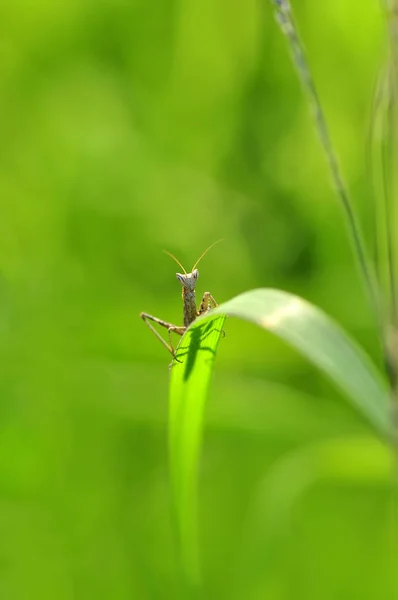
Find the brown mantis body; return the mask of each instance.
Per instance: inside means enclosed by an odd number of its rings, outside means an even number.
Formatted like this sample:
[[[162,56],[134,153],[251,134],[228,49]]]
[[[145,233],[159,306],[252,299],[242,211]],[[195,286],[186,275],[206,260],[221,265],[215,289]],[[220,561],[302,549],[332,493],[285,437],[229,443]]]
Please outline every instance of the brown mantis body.
[[[182,287],[184,322],[183,326],[178,326],[143,312],[140,315],[150,329],[169,351],[175,360],[176,357],[171,335],[173,333],[177,334],[182,336],[190,324],[199,316],[205,314],[212,308],[218,306],[212,295],[208,292],[204,293],[198,310],[197,308],[195,288],[199,273],[196,267],[205,254],[218,242],[216,242],[208,248],[203,253],[192,268],[191,272],[187,273],[182,265],[175,256],[166,251],[164,252],[172,257],[182,269],[185,273],[175,273]],[[169,342],[165,340],[149,321],[154,322],[168,330]]]

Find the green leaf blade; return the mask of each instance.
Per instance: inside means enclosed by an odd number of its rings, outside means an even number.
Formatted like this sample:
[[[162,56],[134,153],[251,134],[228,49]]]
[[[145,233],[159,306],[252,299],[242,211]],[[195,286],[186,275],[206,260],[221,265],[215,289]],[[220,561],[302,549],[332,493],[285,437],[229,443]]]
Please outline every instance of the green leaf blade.
[[[344,331],[340,326],[319,309],[299,297],[278,289],[257,289],[242,294],[219,306],[213,313],[222,312],[230,316],[235,316],[252,322],[272,332],[290,344],[333,381],[351,402],[358,411],[364,415],[377,431],[388,438],[393,433],[389,411],[389,396],[387,383],[366,354]]]
[[[215,358],[226,315],[233,316],[252,322],[270,331],[291,345],[334,382],[359,413],[369,421],[382,438],[391,440],[393,435],[387,383],[366,354],[338,325],[319,309],[302,299],[286,292],[274,289],[257,289],[242,294],[220,305],[205,317],[200,317],[190,326],[177,349],[177,360],[173,364],[170,383],[169,443],[170,465],[173,493],[175,524],[182,570],[187,584],[196,584],[200,580],[197,523],[197,503],[196,482],[205,406]]]
[[[199,579],[199,566],[196,524],[196,476],[203,426],[205,404],[207,397],[217,349],[222,334],[225,317],[219,315],[210,321],[198,319],[194,327],[190,327],[181,340],[176,352],[177,360],[173,362],[170,380],[169,409],[169,454],[173,493],[174,518],[182,570],[188,582],[196,584]]]

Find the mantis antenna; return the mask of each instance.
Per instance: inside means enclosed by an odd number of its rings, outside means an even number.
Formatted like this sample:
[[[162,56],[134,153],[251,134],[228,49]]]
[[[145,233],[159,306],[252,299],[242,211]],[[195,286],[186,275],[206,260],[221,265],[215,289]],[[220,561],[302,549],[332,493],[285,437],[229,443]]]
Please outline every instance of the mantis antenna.
[[[202,258],[207,254],[210,249],[220,242],[224,240],[220,239],[210,245],[201,255],[192,268],[191,272],[194,270],[199,263]],[[182,269],[185,275],[187,273],[185,269],[179,260],[172,254],[168,251],[167,250],[163,250],[163,252],[172,258]]]
[[[182,269],[184,273],[184,274],[188,274],[187,273],[185,269],[179,260],[172,254],[166,250],[163,250],[164,253],[168,255],[175,260],[175,261]]]
[[[192,272],[194,270],[202,258],[206,255],[209,250],[222,241],[224,240],[222,239],[220,239],[210,245],[201,255],[192,268]]]

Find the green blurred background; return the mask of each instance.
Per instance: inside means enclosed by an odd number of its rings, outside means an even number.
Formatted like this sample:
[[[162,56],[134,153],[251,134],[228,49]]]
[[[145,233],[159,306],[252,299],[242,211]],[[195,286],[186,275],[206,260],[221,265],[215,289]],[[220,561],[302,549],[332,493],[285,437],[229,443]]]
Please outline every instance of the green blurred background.
[[[336,318],[379,361],[373,326],[339,207],[285,43],[268,2],[212,0],[110,2],[38,0],[34,3],[2,2],[0,6],[0,342],[1,346],[0,379],[0,599],[179,599],[178,573],[170,517],[170,486],[167,461],[167,399],[169,355],[138,317],[142,310],[179,324],[182,310],[175,265],[161,250],[173,251],[188,269],[210,242],[225,238],[201,263],[198,289],[211,291],[219,303],[251,288],[271,286],[298,293]],[[200,475],[200,516],[204,598],[276,599],[392,598],[394,586],[388,454],[369,428],[322,376],[283,343],[250,325],[229,318],[221,344],[208,406]],[[365,157],[371,98],[384,47],[382,19],[377,1],[295,2],[295,12],[344,171],[366,233],[369,229],[371,200]]]

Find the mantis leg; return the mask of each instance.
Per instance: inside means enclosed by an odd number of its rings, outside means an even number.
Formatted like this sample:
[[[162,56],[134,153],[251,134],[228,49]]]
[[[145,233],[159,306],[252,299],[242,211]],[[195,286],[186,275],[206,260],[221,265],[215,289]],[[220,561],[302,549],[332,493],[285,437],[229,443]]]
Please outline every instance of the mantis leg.
[[[218,305],[214,298],[209,292],[205,292],[202,299],[198,312],[198,316],[201,315],[205,314],[212,308],[214,308],[218,306]],[[222,332],[223,337],[225,337],[225,332],[223,329]]]
[[[149,328],[156,336],[172,355],[175,359],[175,352],[171,337],[172,332],[182,336],[184,333],[186,328],[181,326],[177,326],[158,318],[151,315],[147,313],[141,313],[141,317]],[[149,321],[152,321],[163,327],[167,328],[169,337],[169,344],[165,340]]]
[[[210,310],[210,308],[214,308],[218,306],[217,303],[214,298],[209,292],[205,292],[202,299],[198,312],[198,316],[204,314]]]

